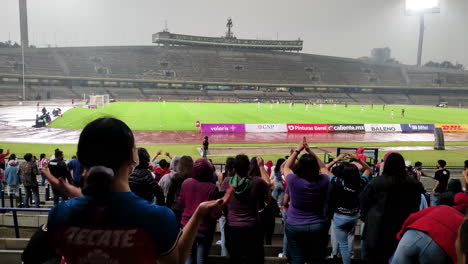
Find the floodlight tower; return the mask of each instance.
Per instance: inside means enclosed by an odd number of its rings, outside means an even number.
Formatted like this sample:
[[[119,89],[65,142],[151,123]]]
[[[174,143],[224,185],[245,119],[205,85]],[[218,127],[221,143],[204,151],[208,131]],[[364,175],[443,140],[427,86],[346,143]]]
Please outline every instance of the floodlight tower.
[[[406,14],[411,15],[420,15],[420,24],[419,39],[418,46],[417,65],[421,67],[422,51],[423,45],[425,24],[424,21],[424,15],[431,13],[440,13],[440,0],[406,0],[406,6],[405,10]]]

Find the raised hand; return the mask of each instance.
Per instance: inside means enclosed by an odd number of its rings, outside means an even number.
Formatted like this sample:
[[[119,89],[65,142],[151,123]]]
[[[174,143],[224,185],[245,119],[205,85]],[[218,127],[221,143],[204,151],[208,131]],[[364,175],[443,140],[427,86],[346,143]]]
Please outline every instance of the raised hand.
[[[348,153],[343,153],[339,155],[336,159],[337,160],[341,160],[339,161],[347,159],[348,155]]]
[[[304,144],[305,142],[305,136],[299,143],[296,149],[296,150],[300,151],[304,150],[305,146]]]
[[[222,199],[218,199],[216,200],[206,201],[199,204],[198,209],[197,209],[202,216],[205,217],[209,215],[215,215],[219,212],[220,212],[223,207],[225,203],[226,202]]]
[[[259,157],[256,157],[257,163],[259,167],[263,167],[264,166],[264,162],[263,158]]]

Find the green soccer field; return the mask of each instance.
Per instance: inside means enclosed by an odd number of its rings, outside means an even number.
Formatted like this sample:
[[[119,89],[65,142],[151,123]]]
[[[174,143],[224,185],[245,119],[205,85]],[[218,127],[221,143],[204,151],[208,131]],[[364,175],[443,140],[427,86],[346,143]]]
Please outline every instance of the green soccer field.
[[[468,124],[468,109],[386,105],[385,112],[379,104],[372,107],[366,104],[362,113],[360,105],[350,105],[346,108],[342,105],[337,105],[336,111],[333,105],[324,105],[321,110],[318,105],[311,105],[307,112],[304,104],[296,104],[291,109],[289,104],[272,105],[263,102],[259,107],[257,103],[193,103],[171,102],[117,102],[100,109],[75,108],[68,111],[50,125],[50,127],[59,128],[78,129],[82,128],[91,121],[100,117],[115,117],[121,119],[133,130],[195,130],[195,123],[198,119],[202,123],[314,123],[337,124],[360,124],[371,123],[389,124],[393,123],[398,124],[404,123],[409,124],[433,124],[437,123],[456,124]],[[404,107],[406,117],[401,117],[401,111]],[[394,119],[390,118],[392,109],[394,110]]]

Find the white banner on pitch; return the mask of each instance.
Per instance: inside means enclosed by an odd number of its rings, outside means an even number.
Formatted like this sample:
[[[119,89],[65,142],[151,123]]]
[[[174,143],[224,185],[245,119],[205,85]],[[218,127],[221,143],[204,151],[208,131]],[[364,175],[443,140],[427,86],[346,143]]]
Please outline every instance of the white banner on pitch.
[[[263,133],[270,133],[275,132],[279,133],[284,132],[288,132],[286,124],[245,124],[245,130],[246,132]]]
[[[377,133],[384,132],[402,132],[402,129],[400,124],[364,124],[365,130],[367,132]]]

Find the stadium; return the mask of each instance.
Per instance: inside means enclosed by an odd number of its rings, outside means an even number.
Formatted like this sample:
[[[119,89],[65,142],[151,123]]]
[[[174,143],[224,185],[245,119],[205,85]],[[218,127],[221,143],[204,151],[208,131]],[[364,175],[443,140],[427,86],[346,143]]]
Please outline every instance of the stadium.
[[[439,171],[438,160],[446,160],[451,177],[464,183],[468,153],[468,72],[461,65],[420,63],[424,29],[424,14],[440,13],[439,1],[433,6],[413,9],[409,3],[418,1],[407,0],[407,13],[416,12],[421,18],[418,65],[400,63],[391,57],[390,48],[374,48],[370,57],[352,58],[314,54],[302,51],[309,43],[303,39],[267,40],[235,37],[233,31],[233,20],[229,18],[226,25],[227,31],[223,37],[180,34],[165,29],[151,35],[151,43],[140,45],[37,47],[29,41],[27,0],[19,0],[21,44],[0,43],[0,127],[3,133],[0,139],[0,156],[8,150],[2,164],[14,153],[21,163],[28,152],[38,157],[41,152],[51,157],[59,149],[67,163],[77,154],[80,135],[87,125],[100,118],[113,118],[123,121],[133,133],[135,146],[146,149],[155,162],[163,155],[165,161],[177,156],[191,157],[192,162],[205,157],[210,159],[216,171],[225,172],[227,158],[242,154],[252,157],[261,156],[265,162],[291,156],[305,138],[304,149],[312,151],[327,164],[337,161],[342,153],[354,152],[363,147],[363,162],[372,166],[372,174],[379,175],[380,162],[396,151],[403,156],[408,170],[412,170],[416,162],[424,163],[424,174],[433,175]],[[14,198],[7,186],[1,192],[2,204],[0,210],[0,263],[21,263],[22,256],[37,228],[49,222],[47,215],[54,204],[51,197],[57,194],[55,182],[47,178],[49,184],[38,186],[42,209],[30,209],[22,199],[27,189],[25,184],[19,191],[19,200]],[[263,246],[265,263],[292,263],[283,244],[287,229],[277,213],[269,243]],[[233,263],[223,251],[220,222],[211,236],[215,239],[209,243],[208,263]],[[372,263],[371,257],[366,262],[362,252],[363,222],[362,218],[352,231],[356,236],[352,263]],[[433,197],[434,179],[418,177],[428,195]],[[326,242],[327,255],[334,255],[337,246]],[[165,169],[159,164],[154,167],[153,178],[157,169]],[[366,165],[355,165],[364,173]],[[64,262],[68,254],[61,254]],[[344,254],[340,244],[340,257]]]

